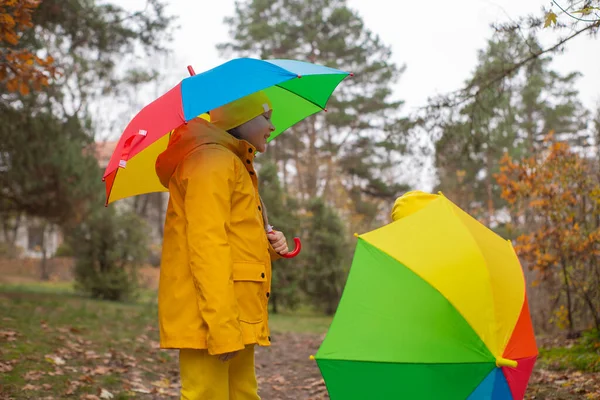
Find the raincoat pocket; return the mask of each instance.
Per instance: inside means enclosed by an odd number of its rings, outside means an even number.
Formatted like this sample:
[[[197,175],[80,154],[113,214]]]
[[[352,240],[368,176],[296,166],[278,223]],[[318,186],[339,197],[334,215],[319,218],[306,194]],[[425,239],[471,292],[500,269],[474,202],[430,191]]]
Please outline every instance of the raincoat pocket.
[[[263,321],[264,315],[264,303],[263,298],[265,297],[264,282],[266,282],[266,276],[265,265],[261,263],[243,262],[233,263],[233,277],[235,294],[239,309],[239,317],[240,321],[248,323],[259,323]]]

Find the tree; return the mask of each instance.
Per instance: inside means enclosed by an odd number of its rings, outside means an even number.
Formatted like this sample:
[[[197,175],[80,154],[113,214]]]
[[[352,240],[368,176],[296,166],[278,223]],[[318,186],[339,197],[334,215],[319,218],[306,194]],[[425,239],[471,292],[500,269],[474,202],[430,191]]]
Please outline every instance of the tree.
[[[65,1],[47,0],[41,3],[30,18],[36,30],[24,30],[18,44],[32,54],[42,52],[53,54],[55,67],[61,75],[50,82],[48,87],[25,93],[1,93],[0,118],[3,122],[0,128],[0,200],[14,211],[44,218],[63,226],[85,211],[80,208],[99,188],[92,182],[100,182],[100,173],[95,162],[93,144],[96,129],[90,107],[92,100],[104,95],[117,95],[119,90],[127,85],[127,76],[120,77],[117,68],[119,60],[127,60],[122,54],[135,53],[138,48],[149,50],[160,48],[171,19],[165,16],[162,3],[157,0],[148,1],[149,9],[144,13],[127,14],[122,8],[108,3],[99,4],[84,0]],[[36,2],[19,2],[31,4]]]
[[[497,85],[516,74],[531,63],[549,54],[561,52],[571,41],[584,34],[595,36],[600,29],[600,0],[588,0],[584,1],[574,0],[552,0],[550,8],[544,7],[542,14],[533,14],[513,19],[508,23],[496,24],[492,26],[497,33],[510,33],[520,35],[527,29],[533,35],[541,29],[552,29],[560,35],[553,44],[543,48],[533,46],[530,51],[507,62],[491,74],[485,76],[474,85],[469,83],[460,89],[448,94],[439,96],[431,100],[425,111],[429,114],[443,114],[446,110],[456,107],[478,96],[481,91]]]
[[[588,140],[585,121],[587,113],[581,104],[574,86],[578,74],[574,73],[563,76],[550,68],[551,58],[547,57],[530,62],[521,72],[487,87],[480,87],[477,96],[465,101],[439,123],[441,135],[436,144],[436,165],[440,180],[439,190],[452,194],[458,204],[483,218],[488,226],[494,224],[497,210],[505,205],[500,195],[501,190],[492,176],[499,171],[499,162],[504,152],[514,156],[525,156],[543,150],[542,132],[552,130],[560,133],[560,137],[576,145],[580,145]],[[532,36],[525,45],[518,34],[510,32],[505,34],[498,34],[488,42],[487,48],[479,53],[479,63],[468,85],[476,87],[508,62],[540,47]],[[430,121],[433,126],[439,122],[434,114]]]
[[[136,271],[138,266],[144,261],[147,255],[148,242],[144,221],[131,212],[119,212],[112,208],[103,208],[98,200],[98,207],[91,213],[86,216],[85,220],[74,229],[68,239],[70,246],[74,251],[76,260],[75,275],[77,289],[94,298],[115,301],[127,300],[134,296],[138,284]]]
[[[571,150],[567,143],[555,141],[552,133],[544,140],[550,144],[548,151],[515,162],[508,154],[502,160],[501,172],[496,177],[503,190],[502,195],[511,206],[513,220],[517,220],[523,216],[526,210],[531,210],[534,216],[528,229],[517,238],[516,252],[533,269],[538,270],[541,282],[559,281],[561,289],[554,303],[560,312],[559,304],[565,310],[564,319],[571,334],[576,328],[576,312],[578,301],[586,308],[596,328],[600,331],[600,222],[600,181],[592,163]]]
[[[261,163],[259,178],[259,191],[268,211],[269,223],[275,227],[284,230],[288,239],[299,234],[300,221],[296,211],[297,206],[296,202],[285,195],[277,173],[277,167],[273,162],[268,161]],[[278,260],[273,262],[272,279],[272,294],[270,301],[274,313],[278,313],[281,308],[290,309],[295,309],[299,303],[301,297],[300,284],[300,274],[296,264],[288,261],[282,262]]]
[[[406,146],[406,130],[410,123],[397,114],[403,102],[391,99],[391,87],[404,70],[391,62],[391,51],[374,33],[367,29],[359,15],[348,7],[345,0],[320,0],[308,2],[304,0],[249,0],[236,3],[234,15],[224,21],[230,27],[231,41],[218,46],[223,55],[250,56],[264,58],[289,58],[322,64],[353,72],[356,76],[342,83],[330,101],[327,112],[307,119],[274,141],[272,155],[283,171],[285,188],[297,187],[297,195],[304,201],[320,196],[340,207],[347,207],[348,193],[352,193],[354,212],[365,212],[370,215],[366,224],[372,223],[373,214],[370,208],[362,206],[365,201],[375,201],[375,208],[381,199],[394,199],[402,188],[398,172],[390,173]],[[295,185],[288,185],[294,173]],[[344,194],[338,191],[339,186],[346,189]]]
[[[310,233],[306,241],[306,247],[311,250],[302,257],[305,276],[302,282],[305,291],[316,307],[320,308],[328,315],[334,315],[341,296],[347,275],[349,262],[349,244],[343,222],[337,213],[321,199],[317,198],[310,202],[308,209],[307,229]]]
[[[37,90],[48,85],[49,81],[55,74],[53,64],[53,57],[49,55],[39,57],[35,51],[20,47],[20,38],[26,30],[33,28],[32,14],[39,5],[40,1],[26,0],[3,1],[0,7],[0,44],[1,48],[0,61],[0,83],[2,87],[10,92],[19,92],[23,95],[27,94],[31,85]]]

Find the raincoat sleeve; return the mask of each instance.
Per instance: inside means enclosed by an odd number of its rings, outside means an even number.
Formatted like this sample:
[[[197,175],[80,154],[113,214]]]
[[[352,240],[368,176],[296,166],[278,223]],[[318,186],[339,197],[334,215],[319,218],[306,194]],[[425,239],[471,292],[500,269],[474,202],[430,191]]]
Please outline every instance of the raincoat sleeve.
[[[207,345],[209,354],[215,355],[240,350],[244,348],[239,318],[239,312],[234,290],[232,264],[228,234],[231,216],[231,198],[236,180],[236,168],[233,158],[225,150],[216,148],[206,148],[186,160],[183,165],[182,180],[185,184],[185,210],[187,226],[187,237],[191,272],[197,291],[197,303],[199,310],[208,326]]]

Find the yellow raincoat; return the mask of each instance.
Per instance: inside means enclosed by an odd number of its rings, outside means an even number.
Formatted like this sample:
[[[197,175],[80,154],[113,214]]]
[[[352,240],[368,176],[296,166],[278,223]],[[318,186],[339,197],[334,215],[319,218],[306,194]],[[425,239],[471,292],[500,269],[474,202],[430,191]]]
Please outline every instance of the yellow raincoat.
[[[265,346],[270,344],[267,309],[271,283],[271,260],[279,257],[268,241],[264,226],[256,172],[253,165],[255,148],[246,141],[239,140],[203,119],[196,118],[174,132],[167,149],[157,160],[156,171],[162,184],[170,189],[170,197],[165,224],[159,288],[159,308],[160,344],[162,348],[207,349],[211,355],[241,350],[245,345],[254,344]]]

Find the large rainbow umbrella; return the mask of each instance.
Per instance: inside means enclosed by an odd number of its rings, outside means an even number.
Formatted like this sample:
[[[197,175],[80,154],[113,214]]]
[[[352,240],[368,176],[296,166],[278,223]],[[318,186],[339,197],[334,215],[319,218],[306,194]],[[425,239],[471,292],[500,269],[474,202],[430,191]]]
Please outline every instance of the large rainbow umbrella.
[[[206,112],[263,89],[271,101],[274,109],[272,121],[276,128],[269,140],[273,139],[290,127],[307,117],[325,109],[328,100],[339,83],[351,73],[310,63],[292,60],[262,60],[247,58],[239,58],[227,62],[203,73],[186,78],[166,93],[142,109],[130,122],[124,131],[110,160],[103,176],[106,188],[106,205],[123,198],[153,192],[166,191],[159,181],[154,169],[157,156],[166,149],[171,131],[196,117],[210,119]]]
[[[495,399],[523,399],[538,353],[529,312],[522,269],[511,243],[501,238],[441,195],[418,211],[383,227],[359,236],[351,269],[338,309],[327,334],[315,357],[332,399]]]

